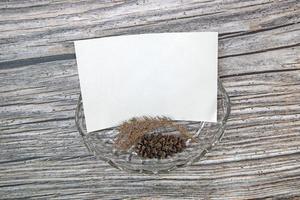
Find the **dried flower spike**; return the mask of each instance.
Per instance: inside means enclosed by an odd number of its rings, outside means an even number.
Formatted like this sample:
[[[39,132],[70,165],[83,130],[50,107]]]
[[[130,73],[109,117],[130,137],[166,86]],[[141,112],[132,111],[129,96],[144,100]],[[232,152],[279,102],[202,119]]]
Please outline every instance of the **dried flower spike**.
[[[175,124],[170,118],[166,117],[151,117],[143,116],[145,117],[133,118],[131,119],[122,123],[118,128],[119,133],[116,139],[115,143],[116,147],[122,150],[127,150],[133,146],[134,146],[143,138],[146,133],[155,132],[155,130],[157,130],[167,128],[173,128],[179,131],[182,137],[186,139],[190,139],[194,140],[185,127],[181,125]]]

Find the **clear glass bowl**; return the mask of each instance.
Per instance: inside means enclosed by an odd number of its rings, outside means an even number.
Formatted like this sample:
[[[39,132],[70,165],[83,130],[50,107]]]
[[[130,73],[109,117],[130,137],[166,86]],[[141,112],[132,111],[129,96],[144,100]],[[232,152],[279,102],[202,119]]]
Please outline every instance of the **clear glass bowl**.
[[[95,155],[98,158],[105,161],[114,167],[119,169],[143,173],[154,173],[154,174],[167,172],[176,168],[189,165],[203,158],[207,152],[221,140],[230,111],[230,99],[220,80],[218,82],[218,123],[183,121],[173,121],[185,126],[193,136],[197,142],[188,142],[187,148],[183,152],[175,154],[171,157],[164,159],[146,159],[139,156],[133,151],[126,151],[128,152],[120,151],[114,147],[114,142],[118,133],[116,126],[108,129],[87,133],[86,129],[85,120],[81,95],[79,97],[75,119],[78,130],[82,137],[85,144],[89,151]]]

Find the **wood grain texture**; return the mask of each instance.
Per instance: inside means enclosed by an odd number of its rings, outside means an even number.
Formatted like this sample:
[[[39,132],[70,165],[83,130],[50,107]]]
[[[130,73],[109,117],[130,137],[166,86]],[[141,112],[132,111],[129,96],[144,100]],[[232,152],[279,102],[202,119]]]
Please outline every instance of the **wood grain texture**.
[[[0,1],[0,199],[159,199],[247,199],[266,198],[275,199],[300,197],[300,2],[296,0],[227,0],[205,0],[124,1],[120,0],[100,1],[54,1],[50,0],[32,1],[6,1]],[[219,75],[229,93],[232,103],[232,111],[223,141],[207,155],[206,159],[186,168],[180,168],[168,174],[154,176],[135,174],[119,171],[96,159],[88,153],[75,127],[74,116],[77,99],[80,92],[73,44],[73,40],[116,35],[161,32],[182,32],[189,31],[216,31],[220,32],[219,47]]]

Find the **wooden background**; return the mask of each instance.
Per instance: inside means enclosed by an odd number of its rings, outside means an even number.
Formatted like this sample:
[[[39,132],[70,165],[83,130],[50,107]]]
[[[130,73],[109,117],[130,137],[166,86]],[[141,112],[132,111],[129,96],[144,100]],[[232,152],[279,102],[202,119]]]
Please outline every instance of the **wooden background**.
[[[215,199],[296,198],[300,196],[300,0],[294,0],[162,0],[126,1],[122,0],[98,1],[94,0],[88,1],[75,0],[69,1],[44,0],[38,1],[20,0],[2,1],[0,3],[0,199],[129,199],[133,198],[146,199]],[[77,100],[80,93],[73,41],[79,39],[128,34],[160,32],[180,32],[183,31],[218,31],[220,35],[219,40],[219,74],[230,95],[232,103],[232,111],[223,141],[209,153],[206,160],[196,163],[190,167],[179,169],[168,174],[154,176],[129,173],[117,170],[98,160],[88,153],[75,127],[74,114]]]

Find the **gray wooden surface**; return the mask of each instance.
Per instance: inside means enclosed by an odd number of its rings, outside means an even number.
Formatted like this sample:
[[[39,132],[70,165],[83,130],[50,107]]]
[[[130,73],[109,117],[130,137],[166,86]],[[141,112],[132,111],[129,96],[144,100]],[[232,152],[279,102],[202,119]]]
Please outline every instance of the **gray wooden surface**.
[[[126,1],[122,0],[98,1],[83,1],[79,0],[67,1],[44,0],[38,1],[18,0],[6,1],[0,1],[0,199],[129,199],[133,198],[144,199],[219,199],[296,198],[300,196],[300,0],[294,0],[201,0]],[[74,114],[77,99],[80,92],[74,52],[73,40],[116,35],[172,31],[176,32],[189,31],[216,31],[220,32],[219,45],[219,74],[230,95],[232,103],[232,111],[223,141],[209,153],[206,160],[196,163],[190,167],[179,169],[168,174],[154,176],[135,174],[119,171],[96,159],[88,153],[75,127]]]

